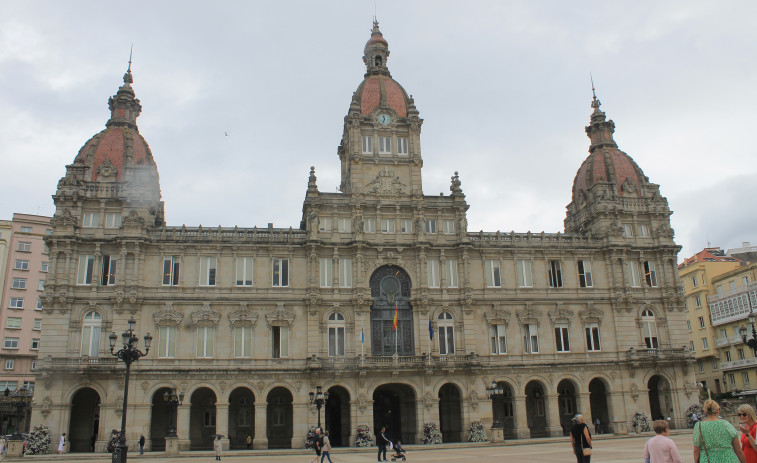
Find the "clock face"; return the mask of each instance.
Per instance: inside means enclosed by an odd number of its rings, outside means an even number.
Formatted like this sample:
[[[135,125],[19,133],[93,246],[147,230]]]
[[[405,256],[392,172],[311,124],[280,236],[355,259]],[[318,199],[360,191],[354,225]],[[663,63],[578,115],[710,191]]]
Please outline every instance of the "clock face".
[[[380,114],[378,117],[378,122],[383,125],[388,125],[391,121],[391,117],[387,114]]]

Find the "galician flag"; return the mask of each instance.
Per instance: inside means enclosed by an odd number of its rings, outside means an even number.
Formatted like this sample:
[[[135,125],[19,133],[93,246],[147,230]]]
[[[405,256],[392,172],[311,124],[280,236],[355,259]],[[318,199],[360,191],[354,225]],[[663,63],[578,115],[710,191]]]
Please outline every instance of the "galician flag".
[[[430,317],[429,318],[428,323],[429,335],[431,340],[433,340],[433,337],[434,333],[432,323]]]
[[[393,321],[392,328],[394,330],[396,330],[398,325],[398,303],[396,303],[395,306],[395,313]]]

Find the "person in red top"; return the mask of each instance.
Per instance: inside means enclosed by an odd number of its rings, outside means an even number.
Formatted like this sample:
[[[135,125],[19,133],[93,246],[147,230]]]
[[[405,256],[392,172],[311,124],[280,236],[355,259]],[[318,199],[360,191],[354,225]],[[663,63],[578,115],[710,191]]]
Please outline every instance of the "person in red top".
[[[740,423],[739,429],[742,433],[740,440],[747,463],[757,463],[757,442],[755,441],[757,428],[757,416],[754,410],[750,405],[746,404],[739,406],[737,413],[739,417]]]

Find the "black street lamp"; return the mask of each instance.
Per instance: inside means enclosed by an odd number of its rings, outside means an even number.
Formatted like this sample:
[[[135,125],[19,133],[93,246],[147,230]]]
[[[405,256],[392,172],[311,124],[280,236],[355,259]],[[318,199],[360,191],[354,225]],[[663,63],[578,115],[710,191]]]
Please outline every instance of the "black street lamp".
[[[165,391],[163,395],[163,400],[169,404],[169,423],[168,430],[165,437],[177,437],[177,412],[178,406],[182,404],[184,396],[184,392],[177,392],[176,387],[171,387],[170,391]]]
[[[22,423],[27,410],[31,409],[33,404],[31,400],[33,393],[25,388],[22,388],[9,393],[9,397],[11,404],[16,408],[16,424],[13,435],[11,436],[11,440],[23,440],[22,431]]]
[[[316,392],[314,393],[311,391],[309,394],[310,403],[316,406],[317,410],[318,420],[318,427],[320,428],[321,426],[320,411],[322,407],[329,398],[329,392],[322,393],[322,389],[321,385],[316,387]]]
[[[747,338],[748,331],[747,327],[742,325],[739,329],[743,342],[755,352],[755,355],[757,355],[757,331],[755,331],[755,315],[751,310],[748,319],[749,323],[751,327],[751,337]]]
[[[489,398],[492,402],[492,409],[493,419],[492,428],[497,428],[502,427],[498,420],[494,416],[494,405],[496,400],[504,395],[504,390],[502,386],[498,383],[496,381],[492,381],[491,385],[486,387],[486,391]]]
[[[121,334],[123,347],[119,350],[114,352],[118,337],[113,331],[109,337],[111,355],[125,362],[126,368],[122,414],[121,430],[118,444],[113,452],[112,459],[112,463],[126,463],[128,446],[126,443],[126,423],[129,381],[131,364],[148,354],[153,337],[148,333],[144,336],[145,352],[141,352],[137,347],[138,337],[133,333],[136,326],[135,318],[131,317],[128,322],[128,330]]]

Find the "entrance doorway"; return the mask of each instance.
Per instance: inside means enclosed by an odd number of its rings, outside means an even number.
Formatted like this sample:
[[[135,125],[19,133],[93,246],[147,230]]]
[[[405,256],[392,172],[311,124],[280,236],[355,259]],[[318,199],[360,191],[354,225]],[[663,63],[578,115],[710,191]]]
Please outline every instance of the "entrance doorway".
[[[293,434],[293,398],[289,390],[283,387],[276,387],[268,394],[267,401],[267,436],[269,448],[291,448],[291,442]]]
[[[502,388],[503,392],[502,396],[496,396],[493,400],[493,426],[497,426],[502,427],[504,438],[515,438],[514,427],[514,403],[513,399],[514,395],[512,386],[506,382],[497,382],[497,385]]]
[[[572,425],[571,421],[577,410],[576,403],[576,389],[575,384],[571,381],[566,379],[561,381],[558,385],[559,417],[563,435],[569,435]]]
[[[165,438],[169,424],[170,407],[168,402],[163,398],[166,392],[170,394],[171,390],[168,387],[159,389],[153,394],[152,399],[150,433],[151,451],[165,451]]]
[[[191,396],[190,415],[190,450],[207,450],[212,449],[213,441],[216,434],[216,405],[217,399],[215,394],[210,388],[199,388],[193,392]]]
[[[547,424],[546,419],[546,412],[544,388],[538,381],[530,381],[526,387],[526,401],[527,421],[531,437],[542,437],[547,436],[546,428]]]
[[[71,413],[68,435],[71,452],[94,452],[93,445],[97,438],[99,427],[99,418],[100,396],[96,391],[90,388],[84,388],[77,391],[72,398]]]
[[[591,417],[592,421],[598,418],[600,421],[600,427],[599,431],[602,433],[613,432],[613,430],[609,418],[610,414],[609,410],[607,394],[607,387],[604,381],[599,378],[594,378],[589,384],[590,399]]]
[[[328,389],[329,397],[325,404],[325,419],[324,423],[325,429],[329,431],[331,445],[337,447],[345,447],[349,446],[349,439],[351,430],[350,415],[350,397],[348,391],[344,388],[340,386],[334,386]]]
[[[664,377],[657,375],[653,375],[648,382],[648,390],[651,419],[654,420],[665,419],[669,416],[671,417],[670,426],[672,428],[676,418],[672,416],[673,412],[670,388],[668,381]]]
[[[240,387],[233,390],[229,397],[229,410],[228,419],[229,441],[231,449],[247,449],[247,436],[254,438],[254,406],[255,398],[253,392],[249,389],[244,387]]]
[[[403,444],[414,444],[416,440],[417,427],[416,414],[416,398],[414,390],[409,386],[402,384],[389,384],[378,387],[373,394],[374,429],[376,433],[380,432],[381,427],[386,427],[386,435],[391,440],[401,440]]]
[[[462,407],[461,394],[459,389],[455,384],[447,383],[440,388],[438,396],[439,398],[439,407],[440,425],[443,442],[462,442]]]

